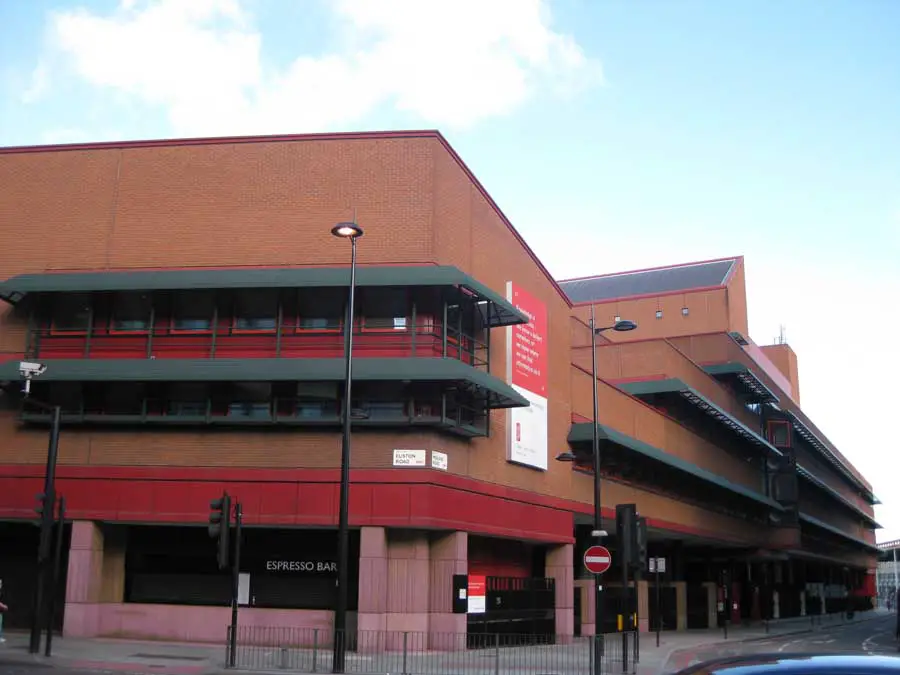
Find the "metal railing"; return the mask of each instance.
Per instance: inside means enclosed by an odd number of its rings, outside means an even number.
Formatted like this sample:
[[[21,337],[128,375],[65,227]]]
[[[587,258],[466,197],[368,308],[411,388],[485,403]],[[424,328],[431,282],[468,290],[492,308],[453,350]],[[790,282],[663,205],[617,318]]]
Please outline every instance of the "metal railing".
[[[565,675],[582,675],[593,673],[594,636],[481,634],[417,632],[413,631],[358,631],[349,633],[343,672],[370,675],[506,675],[522,673]],[[335,632],[329,629],[238,626],[234,668],[241,670],[322,673],[331,672]],[[601,672],[605,674],[632,675],[636,672],[637,646],[634,632],[603,635],[603,658]]]

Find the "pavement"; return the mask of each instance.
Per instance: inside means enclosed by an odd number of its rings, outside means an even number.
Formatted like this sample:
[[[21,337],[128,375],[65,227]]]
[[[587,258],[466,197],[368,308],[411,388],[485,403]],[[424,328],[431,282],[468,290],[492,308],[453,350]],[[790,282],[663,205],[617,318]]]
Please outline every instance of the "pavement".
[[[225,671],[225,647],[220,645],[172,643],[94,638],[54,638],[52,658],[27,654],[27,633],[6,633],[7,642],[0,644],[0,675],[75,675],[89,672],[146,675],[222,675],[242,672],[329,673],[331,668],[330,650],[282,649],[275,647],[245,647],[238,651],[238,669]],[[654,633],[640,634],[640,662],[627,670],[638,675],[662,675],[676,671],[690,664],[725,656],[776,651],[844,651],[899,654],[893,638],[895,616],[881,609],[858,614],[850,621],[841,616],[809,617],[730,627],[726,638],[723,629],[662,632],[658,647]],[[591,652],[588,640],[578,640],[575,644],[536,646],[450,652],[358,654],[348,653],[345,672],[361,675],[457,675],[506,675],[512,673],[542,675],[582,675],[590,669]],[[604,671],[621,674],[621,643],[618,636],[609,636]]]

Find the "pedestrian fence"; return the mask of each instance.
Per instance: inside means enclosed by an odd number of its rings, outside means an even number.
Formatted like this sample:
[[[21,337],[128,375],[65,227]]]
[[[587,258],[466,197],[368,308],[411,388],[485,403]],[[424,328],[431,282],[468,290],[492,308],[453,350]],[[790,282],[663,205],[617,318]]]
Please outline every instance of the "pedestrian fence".
[[[597,636],[439,633],[408,631],[352,631],[347,633],[343,672],[370,675],[499,675],[523,674],[544,675],[586,675],[597,672],[594,668],[595,654],[599,652],[601,667],[599,671],[604,675],[634,675],[639,654],[634,631]],[[234,664],[230,663],[226,647],[226,663],[239,670],[332,673],[336,634],[332,629],[238,626]]]

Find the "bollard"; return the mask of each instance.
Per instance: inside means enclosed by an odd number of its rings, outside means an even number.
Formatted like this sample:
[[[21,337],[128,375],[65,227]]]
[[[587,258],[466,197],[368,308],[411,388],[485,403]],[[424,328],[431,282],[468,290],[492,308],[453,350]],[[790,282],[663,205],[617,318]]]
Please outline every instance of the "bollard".
[[[408,644],[408,632],[404,630],[403,637],[403,643],[402,666],[402,675],[407,675],[407,666]]]
[[[317,672],[318,641],[319,628],[315,628],[314,631],[313,649],[312,662],[311,672],[313,673]]]
[[[289,663],[289,658],[288,649],[285,645],[280,648],[280,669],[284,670],[288,669]]]

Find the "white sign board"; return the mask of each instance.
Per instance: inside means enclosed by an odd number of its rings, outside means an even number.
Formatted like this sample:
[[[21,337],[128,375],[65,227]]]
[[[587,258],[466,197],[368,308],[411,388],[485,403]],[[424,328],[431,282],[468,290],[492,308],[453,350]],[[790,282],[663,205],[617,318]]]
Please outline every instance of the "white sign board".
[[[238,604],[243,606],[250,605],[250,579],[251,575],[247,573],[240,573],[238,581]]]
[[[427,451],[425,450],[393,449],[393,466],[398,467],[423,467],[427,466]]]
[[[431,467],[435,469],[446,471],[448,468],[448,454],[436,451],[431,451]]]
[[[659,558],[649,558],[648,561],[649,571],[652,573],[661,573],[661,574],[666,572],[666,558],[661,557]]]
[[[548,314],[546,306],[542,301],[511,281],[507,281],[507,299],[525,316],[529,319],[528,323],[511,326],[507,329],[507,353],[506,374],[508,383],[530,404],[526,407],[514,407],[509,410],[507,436],[507,461],[541,470],[548,470],[548,402],[549,388],[548,371],[549,353],[547,340],[548,334]]]

